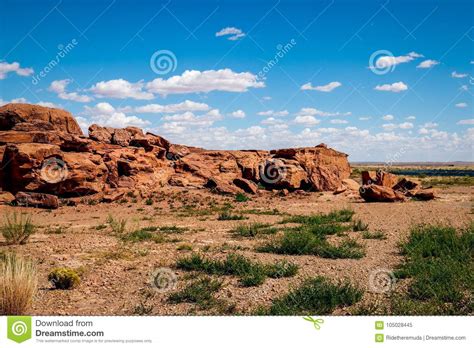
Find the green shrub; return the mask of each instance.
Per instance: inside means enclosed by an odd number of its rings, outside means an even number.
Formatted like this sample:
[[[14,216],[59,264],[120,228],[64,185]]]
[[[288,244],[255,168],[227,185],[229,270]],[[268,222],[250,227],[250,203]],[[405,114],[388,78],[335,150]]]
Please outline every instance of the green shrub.
[[[80,284],[80,278],[78,274],[75,270],[68,268],[56,268],[51,271],[48,276],[48,279],[56,289],[72,289],[76,287]]]
[[[153,205],[153,203],[154,203],[152,198],[148,198],[145,200],[145,204],[151,206],[149,205]]]
[[[265,265],[251,260],[241,255],[235,254],[228,254],[225,260],[212,260],[206,259],[197,254],[178,259],[177,264],[178,268],[189,271],[200,271],[208,274],[219,275],[234,275],[240,278],[240,281],[243,286],[254,286],[262,284],[265,280],[267,276],[272,277],[290,277],[296,274],[298,267],[290,262],[285,263],[281,262],[275,264]]]
[[[168,300],[172,303],[180,303],[185,302],[190,303],[194,303],[198,304],[202,308],[207,308],[211,306],[215,301],[213,294],[219,290],[222,286],[222,282],[213,279],[209,277],[203,277],[196,280],[187,286],[183,289],[170,295]]]
[[[244,194],[242,193],[237,193],[236,197],[235,195],[235,200],[238,202],[246,202],[250,200],[250,198]]]
[[[343,222],[347,222],[351,221],[353,214],[354,216],[354,211],[349,209],[340,209],[342,210],[333,211],[327,214],[305,215],[301,215],[291,216],[283,220],[283,223],[299,223],[307,225],[315,225],[331,223]]]
[[[107,222],[110,226],[113,232],[114,233],[118,235],[123,235],[126,231],[127,219],[120,219],[116,220],[113,216],[109,214],[108,219],[107,217]]]
[[[275,299],[270,307],[266,309],[260,309],[257,314],[272,315],[312,315],[316,313],[320,315],[331,314],[337,307],[348,306],[352,305],[361,300],[363,291],[353,286],[348,282],[335,284],[323,277],[319,276],[314,278],[308,279],[302,283],[302,285],[279,298]]]
[[[35,232],[36,226],[32,222],[31,217],[23,214],[19,215],[13,212],[13,216],[5,215],[5,222],[1,227],[1,231],[3,236],[8,244],[25,244],[33,233]]]
[[[135,242],[147,241],[148,240],[153,241],[156,243],[160,243],[164,241],[165,240],[164,236],[158,233],[149,232],[148,230],[144,229],[139,229],[124,235],[122,237],[123,242],[124,241]]]
[[[364,231],[362,234],[362,238],[365,239],[377,239],[379,240],[386,239],[386,237],[384,233],[379,231],[375,232]]]
[[[247,224],[241,224],[231,231],[233,234],[238,236],[245,237],[254,237],[262,233],[267,234],[276,232],[276,229],[270,229],[268,228],[272,225],[269,224],[257,223],[251,223]]]

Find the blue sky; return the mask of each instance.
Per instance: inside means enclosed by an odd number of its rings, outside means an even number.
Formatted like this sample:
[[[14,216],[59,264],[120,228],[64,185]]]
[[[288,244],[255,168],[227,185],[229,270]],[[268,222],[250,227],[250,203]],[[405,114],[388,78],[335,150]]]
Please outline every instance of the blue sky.
[[[349,154],[352,161],[440,161],[473,160],[474,4],[470,1],[171,1],[7,1],[3,0],[1,17],[2,35],[0,50],[0,103],[21,101],[65,108],[76,116],[84,130],[93,123],[119,127],[136,125],[164,136],[174,142],[217,149],[274,148],[317,145],[322,142]]]

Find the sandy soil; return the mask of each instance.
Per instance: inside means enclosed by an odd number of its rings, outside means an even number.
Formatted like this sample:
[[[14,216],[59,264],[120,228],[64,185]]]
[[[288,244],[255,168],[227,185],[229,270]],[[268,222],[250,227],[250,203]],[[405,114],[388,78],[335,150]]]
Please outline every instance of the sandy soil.
[[[33,222],[40,227],[27,245],[11,246],[0,243],[0,251],[12,250],[35,259],[38,263],[40,286],[31,311],[32,315],[131,315],[145,312],[154,315],[189,314],[213,314],[213,310],[201,310],[192,304],[171,304],[167,300],[170,293],[185,286],[192,275],[175,268],[177,258],[199,251],[208,258],[223,258],[227,253],[235,252],[263,262],[285,259],[298,264],[300,269],[295,277],[279,279],[268,279],[260,286],[247,288],[241,287],[235,277],[221,277],[225,284],[216,297],[235,305],[237,313],[250,314],[257,306],[270,304],[271,300],[287,292],[290,287],[298,285],[305,278],[322,274],[334,280],[348,279],[366,290],[364,302],[378,295],[370,292],[368,276],[379,268],[391,269],[401,261],[397,251],[397,243],[406,236],[411,226],[421,223],[447,223],[461,227],[472,219],[472,189],[467,187],[451,187],[439,191],[439,199],[430,202],[380,203],[365,203],[355,196],[335,195],[331,193],[291,194],[285,198],[268,192],[252,198],[249,202],[235,202],[234,198],[218,196],[204,191],[165,191],[155,197],[151,206],[140,199],[128,198],[128,202],[64,207],[51,211],[29,208],[0,206],[0,217],[15,210],[32,214]],[[217,221],[218,212],[212,210],[210,215],[199,215],[198,211],[209,210],[215,203],[219,206],[227,202],[233,205],[233,211],[254,209],[267,211],[273,209],[290,214],[311,214],[343,208],[352,208],[356,213],[354,218],[369,223],[369,231],[383,231],[388,238],[384,240],[363,240],[359,232],[347,233],[365,245],[367,255],[360,260],[342,259],[334,260],[313,256],[287,256],[254,252],[254,248],[266,238],[237,238],[229,232],[243,221]],[[121,241],[106,223],[109,214],[115,218],[127,218],[129,229],[147,226],[176,226],[189,228],[184,233],[166,235],[169,241],[162,243],[149,241],[134,243]],[[53,290],[46,276],[55,267],[81,268],[83,272],[81,286],[72,290]],[[150,284],[154,270],[161,267],[170,268],[177,279],[174,289],[159,292]],[[262,222],[275,224],[282,220],[282,216],[245,213],[249,222]],[[344,308],[334,314],[347,314],[351,308]],[[183,245],[191,246],[192,250],[181,250]]]

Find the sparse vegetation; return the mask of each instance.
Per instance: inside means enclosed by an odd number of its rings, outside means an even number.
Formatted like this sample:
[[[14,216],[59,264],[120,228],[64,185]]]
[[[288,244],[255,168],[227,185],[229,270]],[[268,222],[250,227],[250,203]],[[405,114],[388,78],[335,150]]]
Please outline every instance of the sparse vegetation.
[[[165,237],[162,234],[158,233],[151,232],[145,228],[141,228],[143,229],[138,229],[129,233],[125,234],[121,237],[123,241],[133,242],[152,241],[156,243],[160,243],[165,241]]]
[[[278,262],[271,265],[267,265],[252,261],[244,256],[236,254],[229,254],[225,260],[212,260],[206,259],[198,254],[194,254],[189,257],[178,259],[177,266],[178,268],[189,271],[200,271],[208,274],[217,275],[234,275],[239,277],[240,281],[243,286],[255,286],[263,283],[266,277],[278,278],[281,277],[290,277],[296,274],[298,267],[290,262]]]
[[[13,213],[13,215],[5,215],[5,221],[1,227],[1,231],[3,236],[8,244],[25,244],[33,233],[35,232],[36,226],[32,222],[31,216],[23,214],[19,215],[17,213]]]
[[[458,177],[433,177],[422,180],[422,185],[426,187],[427,186],[436,186],[440,187],[453,186],[474,186],[474,177],[472,176],[462,176]]]
[[[246,195],[242,193],[237,193],[235,197],[236,202],[246,202],[250,200],[250,198]]]
[[[126,231],[127,219],[116,219],[111,215],[109,215],[107,219],[107,223],[109,224],[111,228],[113,233],[117,235],[123,235]]]
[[[169,301],[172,303],[180,303],[184,302],[191,303],[195,303],[199,305],[202,309],[208,308],[213,305],[216,301],[213,295],[221,288],[222,282],[218,280],[213,279],[207,276],[205,276],[194,281],[188,285],[183,289],[174,293],[169,296]]]
[[[362,236],[363,239],[376,239],[381,240],[386,239],[386,237],[384,233],[379,231],[373,232],[367,231],[363,231]]]
[[[335,284],[323,277],[317,277],[306,280],[299,287],[292,290],[285,295],[274,300],[269,308],[260,308],[256,313],[262,315],[310,315],[315,313],[322,314],[330,314],[338,307],[353,305],[361,299],[363,291],[347,282]]]
[[[76,287],[80,284],[80,278],[79,274],[75,270],[68,268],[56,268],[51,271],[48,276],[48,281],[50,281],[54,288],[63,290],[68,289],[72,289]]]
[[[256,223],[250,223],[248,224],[241,224],[231,231],[234,235],[242,237],[254,237],[258,235],[265,234],[273,234],[275,233],[279,230],[275,228],[272,228],[270,224]]]
[[[405,262],[401,264],[395,275],[400,278],[406,278],[410,281],[405,295],[393,298],[392,309],[393,313],[402,315],[406,313],[427,315],[440,314],[456,314],[460,315],[472,313],[474,308],[472,298],[474,291],[474,276],[472,272],[474,265],[474,223],[468,227],[457,232],[455,228],[443,226],[420,226],[413,228],[407,241],[401,245],[401,251],[405,258]]]
[[[217,220],[221,221],[232,220],[242,220],[246,219],[246,217],[242,215],[238,214],[234,214],[228,210],[226,210],[219,214]]]
[[[35,264],[30,260],[19,256],[13,253],[0,254],[0,315],[17,315],[26,314],[32,302],[32,300],[37,288],[37,274]]]
[[[341,234],[341,232],[346,231],[350,227],[342,224],[350,221],[354,212],[351,210],[344,209],[326,214],[303,216],[294,216],[284,219],[282,223],[297,223],[301,225],[295,227],[285,228],[283,234],[262,245],[257,247],[257,251],[281,254],[298,255],[317,255],[326,258],[360,258],[365,255],[363,246],[353,239],[347,238],[344,239],[336,245],[331,244],[326,240],[327,235]]]
[[[152,198],[148,198],[145,200],[145,204],[149,206],[153,205],[153,203],[154,203]]]

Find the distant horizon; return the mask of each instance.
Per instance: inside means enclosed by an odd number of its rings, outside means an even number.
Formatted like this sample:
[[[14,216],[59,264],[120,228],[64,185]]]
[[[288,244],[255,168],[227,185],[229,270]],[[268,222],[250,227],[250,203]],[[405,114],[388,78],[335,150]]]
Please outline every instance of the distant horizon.
[[[465,162],[474,163],[474,49],[473,2],[467,0],[419,2],[376,0],[369,2],[360,0],[288,1],[226,1],[208,0],[198,3],[181,0],[161,2],[118,0],[78,1],[27,0],[5,3],[2,9],[4,32],[0,49],[0,106],[14,101],[65,109],[74,115],[86,135],[90,124],[115,127],[136,126],[164,137],[174,143],[216,150],[235,150],[244,148],[273,149],[314,146],[321,143],[348,154],[350,162]]]

